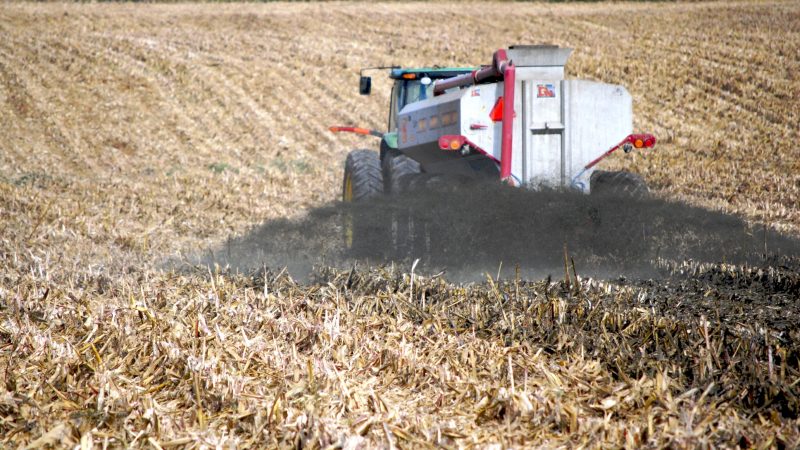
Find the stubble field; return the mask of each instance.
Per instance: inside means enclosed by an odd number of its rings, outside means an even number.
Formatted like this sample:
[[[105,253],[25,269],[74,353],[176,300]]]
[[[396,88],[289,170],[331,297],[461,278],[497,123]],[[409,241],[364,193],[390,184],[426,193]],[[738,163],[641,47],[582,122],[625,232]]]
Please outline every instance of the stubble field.
[[[318,268],[310,278],[298,283],[278,264],[245,274],[197,264],[198,257],[225,248],[225,242],[284,239],[252,228],[286,217],[297,219],[338,199],[343,156],[370,141],[327,133],[329,124],[355,124],[384,129],[389,84],[376,76],[373,97],[357,96],[358,68],[379,65],[473,65],[487,62],[493,50],[517,43],[552,43],[574,48],[567,75],[626,85],[634,98],[635,128],[660,137],[656,152],[613,158],[607,166],[641,172],[660,198],[741,217],[743,237],[769,228],[794,250],[800,226],[800,6],[794,2],[743,3],[558,5],[503,3],[391,3],[112,5],[10,4],[0,8],[0,446],[53,446],[186,448],[295,446],[312,448],[525,447],[797,447],[800,443],[800,331],[798,327],[800,267],[796,256],[766,243],[767,253],[734,264],[720,260],[654,260],[659,278],[591,280],[572,267],[545,279],[527,273],[498,279],[495,265],[475,284],[453,284],[444,276],[411,276],[408,260],[352,270]]]

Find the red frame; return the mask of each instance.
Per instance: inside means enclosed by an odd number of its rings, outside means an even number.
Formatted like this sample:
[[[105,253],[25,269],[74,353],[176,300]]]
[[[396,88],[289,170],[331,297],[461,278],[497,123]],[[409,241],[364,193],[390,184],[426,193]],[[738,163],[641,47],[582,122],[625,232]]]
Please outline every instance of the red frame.
[[[656,142],[656,138],[651,134],[644,133],[642,134],[633,134],[629,135],[620,142],[612,147],[607,151],[584,167],[584,171],[590,169],[618,149],[626,144],[630,144],[637,148],[652,148]],[[635,145],[637,140],[641,140],[643,144],[641,147]]]

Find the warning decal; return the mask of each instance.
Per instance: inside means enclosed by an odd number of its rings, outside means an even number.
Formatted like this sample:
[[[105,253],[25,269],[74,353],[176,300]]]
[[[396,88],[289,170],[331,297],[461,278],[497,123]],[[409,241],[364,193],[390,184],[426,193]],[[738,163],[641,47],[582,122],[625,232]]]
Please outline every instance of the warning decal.
[[[542,98],[555,97],[555,89],[553,84],[537,84],[537,97]]]

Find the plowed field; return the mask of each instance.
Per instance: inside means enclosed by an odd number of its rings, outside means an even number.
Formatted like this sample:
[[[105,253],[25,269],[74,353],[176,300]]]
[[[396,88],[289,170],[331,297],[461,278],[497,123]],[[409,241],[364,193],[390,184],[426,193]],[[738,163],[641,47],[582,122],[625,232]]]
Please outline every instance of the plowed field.
[[[800,7],[797,2],[654,4],[537,4],[479,3],[131,4],[2,4],[0,15],[0,447],[51,446],[188,448],[237,447],[381,448],[460,447],[800,447],[800,265],[795,252],[800,223]],[[454,285],[443,276],[415,276],[407,260],[345,270],[321,267],[306,281],[296,282],[279,265],[253,259],[250,273],[196,264],[199,259],[257,239],[300,257],[337,244],[332,234],[318,247],[291,246],[307,238],[305,224],[286,232],[285,217],[306,221],[339,197],[342,163],[350,148],[375,146],[373,141],[328,133],[334,123],[385,129],[389,82],[376,75],[371,98],[357,95],[359,68],[391,64],[457,66],[487,63],[495,49],[518,43],[551,43],[574,48],[567,75],[625,85],[634,97],[635,128],[660,138],[653,153],[613,156],[605,167],[641,172],[661,202],[684,201],[695,209],[673,209],[689,226],[693,248],[722,245],[721,231],[704,241],[703,227],[736,231],[743,241],[765,237],[762,254],[733,261],[715,247],[676,258],[645,253],[656,276],[617,278],[620,255],[605,282],[581,277],[582,259],[552,276],[497,276],[498,266],[477,268],[478,283]],[[554,256],[565,256],[557,236]]]

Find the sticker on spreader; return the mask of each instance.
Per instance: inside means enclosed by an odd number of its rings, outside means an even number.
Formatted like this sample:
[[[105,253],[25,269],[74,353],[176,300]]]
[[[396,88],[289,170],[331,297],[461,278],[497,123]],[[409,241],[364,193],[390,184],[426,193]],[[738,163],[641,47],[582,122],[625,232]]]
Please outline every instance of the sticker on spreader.
[[[537,84],[537,97],[542,98],[550,98],[555,97],[555,89],[553,84]]]

